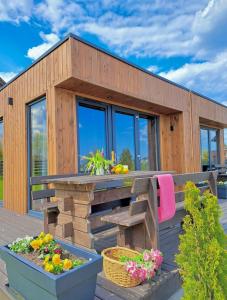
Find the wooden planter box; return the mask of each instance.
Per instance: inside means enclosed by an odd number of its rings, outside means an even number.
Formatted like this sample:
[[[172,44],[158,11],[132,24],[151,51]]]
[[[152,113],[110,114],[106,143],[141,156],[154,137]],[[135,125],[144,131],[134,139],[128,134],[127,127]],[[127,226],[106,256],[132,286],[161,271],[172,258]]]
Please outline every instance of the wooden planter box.
[[[9,287],[22,295],[25,299],[34,300],[46,299],[51,300],[73,300],[77,299],[84,300],[93,300],[95,292],[97,275],[102,269],[102,258],[101,256],[71,245],[66,244],[61,241],[56,241],[65,249],[78,256],[84,258],[89,261],[81,266],[59,275],[55,275],[44,271],[41,267],[9,250],[7,246],[0,247],[0,257],[5,261],[8,275]]]
[[[218,183],[217,187],[218,197],[220,199],[227,199],[227,184],[220,185]]]

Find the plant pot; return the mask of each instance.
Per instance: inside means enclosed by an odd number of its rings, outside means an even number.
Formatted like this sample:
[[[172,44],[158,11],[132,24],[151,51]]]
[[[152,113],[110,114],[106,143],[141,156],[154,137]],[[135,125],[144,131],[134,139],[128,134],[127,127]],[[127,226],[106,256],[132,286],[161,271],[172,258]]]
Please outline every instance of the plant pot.
[[[97,275],[102,269],[102,256],[89,252],[78,247],[67,244],[61,241],[57,241],[62,247],[77,256],[85,259],[88,261],[83,265],[66,272],[59,275],[55,275],[44,271],[43,268],[38,266],[32,262],[17,254],[9,250],[7,246],[0,247],[0,257],[5,261],[8,277],[9,287],[17,292],[27,300],[38,300],[42,299],[55,300],[73,300],[77,299],[84,300],[93,300],[95,292]]]
[[[218,198],[221,199],[227,199],[227,186],[226,184],[220,185],[221,184],[217,185]]]
[[[95,175],[104,175],[104,169],[102,168],[98,168],[100,169],[96,169],[95,173],[97,174]]]
[[[132,278],[127,271],[125,267],[125,263],[123,263],[117,260],[122,256],[127,256],[131,258],[133,258],[140,254],[139,252],[127,248],[119,247],[111,247],[113,248],[108,248],[102,251],[103,261],[103,267],[106,278],[113,282],[114,283],[120,286],[127,287],[134,287],[138,285],[142,282],[140,279]]]

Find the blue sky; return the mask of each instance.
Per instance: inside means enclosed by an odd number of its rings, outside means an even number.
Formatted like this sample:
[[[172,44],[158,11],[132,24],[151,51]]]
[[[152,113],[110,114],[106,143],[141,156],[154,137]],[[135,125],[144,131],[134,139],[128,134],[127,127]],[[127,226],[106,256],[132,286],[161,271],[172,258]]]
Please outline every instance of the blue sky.
[[[95,0],[46,0],[42,1],[22,0],[0,0],[0,75],[6,81],[29,65],[45,51],[60,39],[70,32],[74,33],[147,69],[225,104],[227,104],[227,37],[226,33],[227,23],[227,0],[221,0],[178,0],[172,1],[164,0]]]

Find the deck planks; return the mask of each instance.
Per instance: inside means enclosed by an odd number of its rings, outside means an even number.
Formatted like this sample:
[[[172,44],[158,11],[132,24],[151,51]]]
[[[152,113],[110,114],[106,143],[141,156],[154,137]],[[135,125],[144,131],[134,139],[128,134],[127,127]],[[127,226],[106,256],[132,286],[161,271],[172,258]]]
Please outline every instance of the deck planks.
[[[6,244],[18,237],[22,237],[26,235],[34,235],[40,232],[43,228],[42,221],[25,215],[20,215],[9,211],[3,208],[0,208],[0,245]],[[160,247],[164,254],[164,259],[163,270],[168,272],[172,271],[176,269],[176,265],[174,261],[174,257],[177,251],[179,241],[178,236],[181,231],[180,225],[175,227],[166,229],[160,232]],[[97,250],[100,251],[104,248],[114,245],[116,242],[116,228],[114,228],[109,230],[107,235],[103,235],[101,232],[96,235],[96,240]],[[104,281],[99,278],[97,282],[96,295],[94,300],[112,300],[133,299],[131,298],[122,298],[116,295],[108,290],[104,288],[103,283]],[[7,282],[7,276],[4,263],[0,259],[0,289],[5,290],[5,285]],[[226,232],[227,232],[227,200],[220,200],[220,204],[222,208],[223,214],[221,221]],[[143,286],[138,287],[142,293]]]

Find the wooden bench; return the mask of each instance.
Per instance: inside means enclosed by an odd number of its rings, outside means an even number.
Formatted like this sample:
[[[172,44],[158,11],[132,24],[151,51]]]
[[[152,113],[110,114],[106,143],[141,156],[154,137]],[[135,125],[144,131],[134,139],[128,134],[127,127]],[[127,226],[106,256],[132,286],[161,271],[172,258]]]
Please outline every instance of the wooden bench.
[[[59,212],[58,207],[56,202],[51,202],[51,198],[55,197],[55,189],[51,188],[48,188],[48,184],[43,183],[45,180],[56,179],[64,177],[68,177],[75,176],[75,174],[66,174],[68,175],[61,174],[61,175],[39,176],[35,176],[30,178],[30,183],[31,199],[32,201],[36,201],[43,200],[42,209],[44,216],[44,231],[54,233],[55,226]],[[32,189],[36,186],[42,186],[42,189],[38,190],[34,190]]]
[[[129,209],[126,211],[103,217],[102,220],[109,223],[118,225],[119,230],[117,240],[119,246],[127,247],[139,250],[147,248],[159,248],[159,230],[175,225],[180,223],[185,214],[183,199],[184,201],[184,192],[182,191],[175,192],[176,204],[176,213],[174,218],[161,224],[158,224],[158,216],[157,212],[158,204],[158,183],[157,178],[153,177],[154,178],[143,178],[135,179],[131,192],[137,197],[136,201],[131,203]],[[217,177],[218,171],[213,172],[193,173],[178,175],[173,175],[174,183],[176,187],[182,187],[187,181],[191,181],[195,183],[204,182],[206,183],[199,188],[202,192],[207,189],[210,189],[213,194],[217,195]]]

